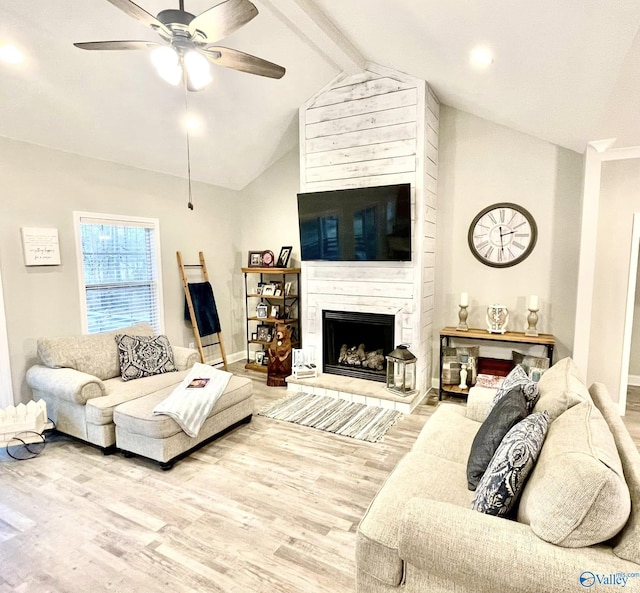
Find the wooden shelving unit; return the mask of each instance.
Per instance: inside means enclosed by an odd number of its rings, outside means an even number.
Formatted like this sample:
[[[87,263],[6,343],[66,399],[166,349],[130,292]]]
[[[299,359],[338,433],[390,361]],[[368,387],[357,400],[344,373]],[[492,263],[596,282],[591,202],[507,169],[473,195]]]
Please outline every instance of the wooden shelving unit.
[[[242,271],[245,279],[245,298],[247,345],[247,356],[245,368],[266,373],[267,366],[255,362],[255,353],[261,350],[266,350],[270,342],[262,340],[252,340],[251,335],[256,332],[259,325],[274,325],[280,321],[294,328],[296,336],[293,342],[294,346],[299,347],[301,338],[300,314],[301,310],[300,287],[300,268],[250,267],[243,267]],[[266,304],[269,308],[273,305],[281,305],[281,317],[288,306],[294,315],[287,318],[257,317],[256,306],[261,303]],[[269,283],[278,281],[282,286],[283,294],[278,296],[259,294],[256,289],[259,283]],[[288,295],[284,295],[284,287],[287,282],[292,282],[291,290]]]
[[[492,333],[485,329],[471,328],[465,332],[454,327],[445,327],[440,332],[440,351],[439,400],[446,393],[466,396],[470,388],[462,389],[457,385],[444,385],[442,381],[443,373],[443,350],[451,345],[452,340],[458,339],[468,341],[498,342],[529,345],[540,345],[546,347],[546,354],[552,364],[555,344],[555,337],[551,334],[540,334],[536,336],[528,336],[523,332],[506,332],[502,334]],[[509,362],[501,359],[484,358],[485,364]]]

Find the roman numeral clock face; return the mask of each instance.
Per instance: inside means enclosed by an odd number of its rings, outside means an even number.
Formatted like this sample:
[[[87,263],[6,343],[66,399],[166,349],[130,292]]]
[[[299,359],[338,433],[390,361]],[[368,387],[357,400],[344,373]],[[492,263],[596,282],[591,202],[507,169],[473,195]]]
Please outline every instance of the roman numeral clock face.
[[[468,242],[472,253],[479,261],[486,265],[497,268],[513,266],[521,262],[532,252],[537,240],[537,227],[534,219],[527,210],[513,203],[498,203],[485,208],[475,217],[470,226],[468,236]]]

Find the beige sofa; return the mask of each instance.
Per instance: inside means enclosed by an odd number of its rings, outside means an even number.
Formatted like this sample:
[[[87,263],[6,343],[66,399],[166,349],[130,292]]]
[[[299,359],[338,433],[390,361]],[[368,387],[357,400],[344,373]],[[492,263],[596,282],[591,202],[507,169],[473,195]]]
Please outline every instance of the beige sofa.
[[[174,363],[179,372],[171,372],[123,382],[120,373],[119,354],[114,335],[119,334],[154,336],[154,331],[148,323],[139,324],[109,332],[78,336],[43,338],[38,340],[37,347],[40,364],[35,365],[27,371],[26,379],[33,392],[34,399],[44,399],[47,404],[47,413],[59,431],[98,446],[109,452],[115,449],[114,409],[121,404],[176,385],[182,381],[188,371],[199,358],[197,351],[173,345]]]
[[[466,464],[474,437],[487,413],[494,392],[487,390],[471,390],[467,406],[442,402],[426,424],[411,451],[398,464],[372,502],[357,531],[357,589],[358,593],[463,592],[484,593],[507,592],[577,592],[594,585],[593,590],[612,590],[625,584],[624,591],[640,591],[640,455],[604,386],[596,383],[587,391],[572,360],[564,359],[547,371],[539,383],[540,398],[533,411],[547,410],[552,420],[539,457],[519,500],[516,521],[488,515],[470,509],[474,493],[467,488]],[[619,579],[617,586],[604,586],[608,579]]]

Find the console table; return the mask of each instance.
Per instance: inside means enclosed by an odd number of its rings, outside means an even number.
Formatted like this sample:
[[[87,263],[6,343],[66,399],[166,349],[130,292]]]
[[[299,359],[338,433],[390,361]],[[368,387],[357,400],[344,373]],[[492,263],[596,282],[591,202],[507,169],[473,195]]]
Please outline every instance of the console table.
[[[469,341],[499,342],[516,344],[531,345],[540,345],[546,348],[546,354],[552,364],[553,360],[553,354],[555,343],[555,337],[551,334],[540,334],[537,336],[528,336],[523,332],[490,333],[485,329],[470,328],[468,331],[461,331],[454,327],[445,327],[440,332],[440,347],[439,400],[441,400],[444,393],[451,393],[459,395],[467,395],[470,388],[462,389],[457,385],[443,385],[442,381],[443,369],[443,350],[451,345],[451,341],[457,339],[463,339]]]

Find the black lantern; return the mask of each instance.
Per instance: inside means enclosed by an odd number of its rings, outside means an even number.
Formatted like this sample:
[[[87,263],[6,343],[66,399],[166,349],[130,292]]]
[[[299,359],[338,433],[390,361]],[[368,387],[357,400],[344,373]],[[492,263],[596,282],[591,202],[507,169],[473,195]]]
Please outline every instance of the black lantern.
[[[387,364],[387,379],[386,386],[389,391],[403,396],[407,396],[416,392],[416,377],[417,359],[408,349],[406,345],[399,345],[396,349],[386,356]]]

